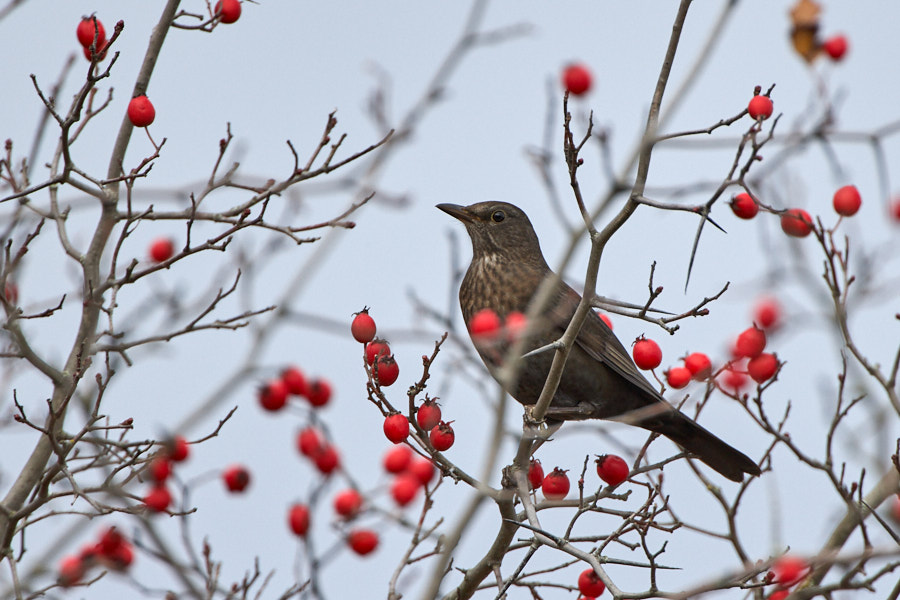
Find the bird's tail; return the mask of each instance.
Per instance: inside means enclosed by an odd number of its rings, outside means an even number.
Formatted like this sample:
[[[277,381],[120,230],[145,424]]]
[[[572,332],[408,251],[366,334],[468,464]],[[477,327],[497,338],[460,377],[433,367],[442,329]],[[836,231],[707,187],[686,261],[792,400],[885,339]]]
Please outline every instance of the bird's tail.
[[[702,427],[677,410],[673,410],[636,423],[643,428],[664,435],[679,445],[726,478],[738,482],[742,481],[744,473],[756,476],[761,474],[759,466],[751,459]]]

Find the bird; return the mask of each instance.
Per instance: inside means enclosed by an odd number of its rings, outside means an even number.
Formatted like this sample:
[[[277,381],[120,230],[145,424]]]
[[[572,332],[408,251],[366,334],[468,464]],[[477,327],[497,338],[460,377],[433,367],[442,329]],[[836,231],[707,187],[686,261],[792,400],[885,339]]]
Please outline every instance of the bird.
[[[544,258],[536,232],[525,212],[511,203],[488,201],[464,206],[444,202],[436,207],[464,224],[472,243],[473,257],[460,285],[459,302],[464,321],[468,326],[476,312],[490,308],[501,320],[513,312],[526,313],[533,296],[546,278],[555,277],[556,283],[548,303],[534,323],[529,323],[519,375],[506,392],[527,408],[537,404],[555,353],[551,351],[528,352],[547,346],[560,338],[567,327],[581,299],[580,294],[553,273]],[[590,310],[573,344],[557,389],[545,416],[548,425],[561,425],[563,421],[591,419],[619,420],[665,436],[723,476],[735,482],[743,481],[745,473],[755,477],[761,473],[757,463],[698,424],[665,400],[658,390],[641,374],[624,346],[597,313]],[[489,344],[481,343],[473,336],[475,347],[492,376],[503,386],[502,368],[505,355],[511,343],[508,339]]]

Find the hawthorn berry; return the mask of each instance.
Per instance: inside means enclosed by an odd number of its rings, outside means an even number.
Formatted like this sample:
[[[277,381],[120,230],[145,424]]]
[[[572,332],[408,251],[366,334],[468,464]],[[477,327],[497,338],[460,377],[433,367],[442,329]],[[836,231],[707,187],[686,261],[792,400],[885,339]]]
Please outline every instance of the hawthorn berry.
[[[754,326],[747,329],[739,334],[735,343],[735,352],[738,357],[744,357],[753,358],[759,356],[765,348],[767,340],[765,332],[759,327]]]
[[[896,221],[900,222],[900,195],[891,202],[889,209],[890,214],[892,218]]]
[[[773,102],[769,97],[761,95],[756,95],[749,102],[747,110],[752,119],[757,120],[761,119],[764,120],[769,118],[773,112]]]
[[[413,474],[399,474],[394,480],[391,486],[391,494],[395,502],[402,507],[408,505],[416,496],[421,485],[418,479]]]
[[[409,436],[409,422],[406,416],[399,413],[395,413],[387,416],[384,421],[383,426],[384,433],[388,440],[395,444],[403,442]]]
[[[777,358],[774,354],[766,353],[762,353],[748,361],[747,370],[750,377],[758,383],[762,383],[773,377],[778,367],[778,362]]]
[[[632,353],[635,363],[638,367],[644,370],[648,370],[653,369],[660,365],[662,358],[662,354],[661,350],[656,342],[642,336],[634,342]]]
[[[609,316],[604,313],[596,313],[611,331],[613,329],[613,325],[611,320]]]
[[[840,188],[836,191],[833,197],[833,206],[836,212],[842,216],[854,216],[861,206],[861,196],[856,186],[848,185]]]
[[[224,24],[231,24],[237,21],[241,14],[241,3],[237,0],[219,0],[215,6],[215,14],[220,17],[220,21]]]
[[[136,127],[146,127],[153,123],[155,119],[155,108],[146,95],[141,95],[131,99],[128,106],[127,111],[128,116],[132,124]]]
[[[174,255],[175,249],[173,240],[169,238],[158,238],[152,242],[149,248],[149,256],[153,262],[160,263],[169,260]]]
[[[312,427],[307,427],[300,431],[297,437],[297,445],[299,452],[305,456],[312,458],[317,454],[324,445],[324,441],[319,431]]]
[[[307,382],[305,377],[301,370],[295,366],[289,366],[282,371],[281,375],[281,379],[290,394],[301,396],[306,396],[307,392]]]
[[[335,512],[340,516],[346,519],[352,519],[358,514],[362,506],[362,497],[357,490],[350,488],[338,493],[335,497],[333,503]]]
[[[900,494],[896,494],[894,498],[891,508],[891,516],[896,522],[900,523]]]
[[[703,380],[709,377],[712,371],[712,367],[710,359],[705,353],[699,352],[695,352],[688,355],[684,360],[685,366],[690,372],[693,378],[699,380]]]
[[[367,364],[371,366],[378,356],[391,356],[391,350],[386,340],[382,339],[375,339],[366,344],[365,351]]]
[[[134,561],[134,551],[132,545],[124,541],[123,543],[106,553],[101,557],[103,561],[109,568],[120,571],[127,569]]]
[[[242,465],[232,465],[225,469],[222,475],[223,480],[228,491],[237,493],[242,492],[246,489],[250,482],[250,472]]]
[[[809,213],[802,209],[794,208],[786,211],[781,217],[781,228],[787,235],[800,238],[808,236],[812,230],[813,222]]]
[[[849,45],[847,39],[844,35],[839,34],[831,37],[824,41],[822,45],[822,48],[829,57],[831,59],[836,62],[842,60],[848,49]]]
[[[106,42],[106,33],[102,22],[94,17],[84,17],[79,23],[76,29],[76,35],[79,42],[84,48],[89,49],[92,44],[96,42],[95,49],[103,48]]]
[[[797,583],[806,576],[809,570],[809,565],[805,560],[799,557],[790,555],[783,555],[776,560],[773,565],[772,570],[774,574],[774,582],[784,586],[791,586]]]
[[[308,531],[310,523],[310,513],[309,509],[306,505],[297,503],[290,507],[288,513],[288,521],[290,528],[295,535],[300,536],[305,536]]]
[[[669,386],[675,389],[680,389],[686,386],[690,381],[692,377],[690,370],[685,367],[672,367],[665,372],[666,380]]]
[[[530,462],[527,476],[533,490],[541,488],[544,477],[544,472],[540,461],[536,459],[532,458]]]
[[[105,44],[95,49],[93,52],[90,46],[82,48],[83,54],[86,60],[93,62],[96,58],[96,61],[101,61],[105,60],[107,54],[108,46],[109,45]]]
[[[161,455],[150,461],[148,469],[151,477],[156,483],[161,484],[165,482],[171,474],[172,470],[172,462],[167,456]]]
[[[416,410],[416,418],[417,422],[422,429],[429,432],[433,427],[439,423],[441,419],[441,409],[435,399],[427,398],[420,407]]]
[[[730,204],[731,209],[736,216],[742,219],[748,220],[753,218],[758,214],[759,208],[757,202],[749,195],[745,191],[734,196]]]
[[[763,297],[758,300],[753,311],[753,322],[765,329],[774,329],[779,324],[781,312],[781,307],[776,299],[769,297]]]
[[[721,386],[736,393],[742,389],[747,382],[747,374],[737,369],[736,365],[731,364],[723,370],[721,377]]]
[[[386,472],[396,474],[406,471],[411,465],[413,458],[413,452],[407,445],[398,444],[388,449],[383,458],[383,466]]]
[[[373,364],[373,377],[375,381],[379,386],[386,387],[395,383],[399,375],[399,366],[393,356],[378,356]]]
[[[103,531],[95,548],[100,554],[111,555],[120,546],[126,543],[125,539],[117,527],[113,526]]]
[[[501,327],[501,321],[499,316],[490,308],[485,308],[475,313],[470,320],[469,325],[469,333],[475,343],[483,343],[491,341],[495,338],[500,331]]]
[[[422,485],[427,485],[433,479],[436,472],[436,467],[428,458],[418,457],[413,460],[409,467],[408,472],[416,477]]]
[[[597,472],[600,478],[609,485],[618,485],[626,480],[630,474],[630,470],[626,462],[620,456],[608,454],[599,456],[596,460],[596,464]]]
[[[167,448],[166,449],[169,459],[174,462],[182,462],[188,458],[190,449],[187,441],[183,436],[177,435],[166,444]]]
[[[85,565],[80,556],[70,555],[63,558],[60,563],[58,570],[59,570],[58,581],[64,587],[68,587],[79,583],[85,573]]]
[[[150,490],[145,496],[143,500],[144,504],[151,510],[155,512],[163,512],[168,508],[172,501],[171,492],[163,485],[157,485]]]
[[[605,585],[592,568],[588,568],[579,575],[578,582],[578,586],[580,593],[589,598],[595,598],[601,595],[605,590]]]
[[[351,549],[356,553],[361,556],[369,554],[377,548],[379,540],[377,533],[367,529],[358,529],[350,532],[348,538],[348,543]]]
[[[783,600],[789,596],[791,590],[785,589],[776,589],[768,596],[768,600]]]
[[[514,342],[524,333],[527,328],[527,317],[520,310],[508,313],[504,321],[504,330],[507,341]]]
[[[574,63],[565,67],[562,73],[562,84],[565,90],[572,94],[577,96],[585,93],[590,89],[592,82],[591,72],[582,64]]]
[[[355,340],[365,344],[370,342],[375,338],[376,332],[376,325],[374,319],[368,314],[368,308],[365,308],[354,315],[351,325],[351,333]]]
[[[549,500],[562,500],[567,494],[570,487],[570,483],[565,470],[557,467],[545,477],[542,483],[542,491],[544,496]]]
[[[429,439],[433,447],[439,451],[444,451],[449,449],[455,443],[455,434],[450,424],[441,420],[438,425],[436,425],[430,430]]]
[[[328,381],[323,379],[316,379],[309,382],[306,387],[306,398],[313,407],[322,407],[328,403],[332,394],[332,388]]]
[[[286,385],[283,380],[279,379],[270,381],[258,389],[258,400],[263,409],[270,411],[277,411],[281,409],[286,405],[288,397],[288,390]]]
[[[335,447],[330,444],[325,444],[317,451],[313,458],[314,463],[318,470],[324,475],[328,475],[340,466],[340,457]]]

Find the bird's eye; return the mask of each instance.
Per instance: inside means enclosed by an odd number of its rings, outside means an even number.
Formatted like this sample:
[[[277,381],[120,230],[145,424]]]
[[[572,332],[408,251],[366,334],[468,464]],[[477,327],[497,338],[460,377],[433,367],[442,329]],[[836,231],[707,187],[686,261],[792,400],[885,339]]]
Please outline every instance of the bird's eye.
[[[496,210],[498,211],[493,212],[491,216],[491,220],[496,223],[502,222],[506,217],[505,211],[500,210]]]

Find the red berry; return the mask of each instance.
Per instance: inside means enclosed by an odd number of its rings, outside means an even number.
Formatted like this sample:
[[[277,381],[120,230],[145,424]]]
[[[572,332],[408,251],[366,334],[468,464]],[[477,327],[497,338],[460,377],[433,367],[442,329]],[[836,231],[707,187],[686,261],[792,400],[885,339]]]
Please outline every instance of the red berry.
[[[172,496],[168,489],[162,485],[158,485],[150,490],[145,496],[143,500],[145,505],[154,512],[163,512],[168,508],[172,501]]]
[[[747,383],[747,375],[743,372],[737,369],[735,365],[730,365],[723,370],[721,383],[724,388],[737,392]]]
[[[861,197],[857,188],[851,184],[840,188],[836,191],[833,197],[833,206],[836,212],[842,216],[853,216],[859,209],[861,205]]]
[[[390,348],[386,340],[380,339],[375,339],[367,344],[365,350],[367,364],[372,365],[377,356],[390,356],[391,352]]]
[[[570,487],[570,483],[565,471],[556,466],[552,472],[545,477],[542,483],[542,491],[545,497],[549,500],[562,500],[567,494]]]
[[[745,192],[743,192],[733,196],[730,206],[734,214],[739,218],[748,220],[753,218],[758,214],[759,208],[757,204],[750,195]]]
[[[626,480],[630,474],[630,470],[626,462],[620,457],[616,455],[603,455],[598,457],[596,461],[597,473],[603,481],[610,485],[618,485]]]
[[[747,370],[751,378],[758,383],[762,383],[773,377],[778,367],[778,362],[777,358],[774,354],[766,353],[762,353],[748,361]]]
[[[110,568],[121,571],[124,570],[132,564],[134,560],[134,551],[131,545],[126,542],[122,543],[104,557],[106,559],[105,562]]]
[[[413,460],[412,464],[409,467],[410,474],[414,475],[422,485],[427,485],[433,479],[436,472],[436,469],[433,463],[428,459],[420,457]]]
[[[95,548],[96,551],[104,555],[111,555],[121,546],[127,542],[119,530],[114,526],[112,526],[103,531]]]
[[[80,21],[76,29],[76,35],[79,42],[86,50],[94,43],[96,49],[102,48],[105,44],[106,40],[105,28],[100,20],[96,18],[96,27],[94,17],[86,17]],[[96,45],[95,42],[95,33],[96,35]]]
[[[587,569],[581,573],[578,579],[578,586],[580,593],[589,598],[595,598],[601,595],[605,590],[605,585],[601,579],[596,574],[593,569]]]
[[[789,596],[791,590],[783,589],[777,589],[768,596],[768,600],[783,600]]]
[[[889,208],[890,214],[894,220],[900,222],[900,196],[896,197],[891,203]]]
[[[516,311],[508,313],[504,321],[504,330],[507,341],[514,342],[524,333],[527,328],[527,318],[522,312]]]
[[[132,124],[136,127],[146,127],[153,123],[155,116],[155,109],[150,101],[145,95],[141,95],[134,98],[130,101],[127,110],[128,116]]]
[[[151,243],[149,250],[149,256],[153,262],[160,263],[169,260],[174,255],[175,249],[174,242],[169,238],[158,238]]]
[[[358,529],[350,532],[348,538],[348,543],[352,550],[359,555],[363,556],[372,552],[377,548],[379,540],[377,533],[373,531],[365,529]]]
[[[773,112],[773,103],[770,98],[762,95],[755,95],[748,104],[748,112],[752,119],[756,120],[761,119],[765,120],[771,116]]]
[[[425,400],[421,406],[416,410],[416,418],[417,422],[422,429],[429,432],[433,427],[439,423],[441,419],[441,410],[435,399],[429,399]]]
[[[374,378],[375,382],[380,386],[384,387],[392,385],[397,379],[399,375],[399,366],[393,356],[378,356],[373,364]]]
[[[86,47],[83,47],[83,54],[86,60],[92,62],[96,59],[97,62],[104,60],[106,57],[108,48],[108,44],[104,43],[92,53],[90,46]]]
[[[603,313],[597,313],[597,314],[600,318],[606,325],[611,330],[613,329],[613,325],[611,320],[609,316]]]
[[[528,480],[534,490],[541,488],[544,477],[544,472],[540,461],[536,459],[531,459],[528,471]]]
[[[149,472],[151,477],[155,482],[160,484],[165,482],[171,474],[172,470],[172,463],[168,457],[160,455],[154,458],[149,465]]]
[[[764,297],[758,300],[754,308],[753,321],[758,325],[765,329],[773,329],[779,324],[781,308],[778,302],[774,298]]]
[[[809,572],[809,567],[805,560],[799,557],[789,555],[785,555],[778,558],[773,565],[774,579],[775,583],[786,586],[791,586],[799,582]]]
[[[313,407],[321,407],[327,404],[331,398],[332,392],[331,386],[325,379],[315,379],[307,383],[306,396],[307,399]]]
[[[657,343],[651,339],[647,339],[642,336],[633,343],[633,349],[632,353],[636,365],[643,370],[653,369],[660,365],[662,358],[662,353]]]
[[[231,465],[223,472],[222,477],[228,491],[233,492],[242,492],[246,489],[250,482],[250,473],[243,465]]]
[[[822,43],[822,48],[831,59],[836,62],[842,60],[848,49],[848,43],[847,38],[843,35],[836,35],[829,38]]]
[[[449,449],[454,444],[455,438],[455,434],[450,424],[446,422],[442,421],[440,423],[432,428],[429,434],[429,438],[432,445],[437,451],[444,451]]]
[[[332,445],[328,444],[321,447],[313,458],[315,464],[318,470],[323,474],[328,475],[340,466],[340,458],[336,448]]]
[[[416,496],[421,485],[418,479],[413,474],[400,474],[394,480],[391,486],[391,494],[396,503],[400,506],[405,506],[411,502]]]
[[[236,22],[239,18],[241,14],[241,6],[239,0],[219,0],[215,6],[215,14],[220,16],[221,23],[230,24]]]
[[[403,414],[395,413],[387,416],[383,424],[383,430],[385,435],[392,443],[397,444],[404,441],[409,436],[409,421]]]
[[[669,386],[675,389],[680,389],[686,386],[690,381],[692,376],[690,370],[685,367],[672,367],[665,372],[666,379]]]
[[[501,321],[498,315],[490,308],[485,308],[475,313],[470,320],[469,325],[469,329],[470,335],[476,344],[485,343],[489,342],[495,339],[499,333],[501,328]]]
[[[297,438],[297,446],[300,453],[308,457],[314,457],[322,448],[324,444],[323,438],[318,430],[312,427],[307,427],[300,431]]]
[[[18,287],[16,283],[11,281],[7,281],[2,291],[4,299],[9,303],[15,305],[18,301],[19,292]]]
[[[79,556],[70,555],[63,558],[60,563],[58,580],[61,585],[65,587],[71,586],[79,583],[85,573],[85,566],[82,560]]]
[[[288,390],[286,385],[280,378],[269,382],[258,389],[258,400],[263,409],[270,411],[277,411],[281,409],[286,405],[288,397]]]
[[[351,333],[355,340],[362,343],[366,343],[370,342],[374,339],[376,332],[376,325],[374,319],[368,314],[368,308],[364,308],[361,312],[356,313],[351,323]]]
[[[787,235],[800,238],[805,237],[812,231],[813,222],[809,213],[802,209],[797,208],[787,210],[781,217],[781,228]]]
[[[386,472],[394,474],[400,473],[408,469],[411,465],[414,453],[407,445],[395,445],[388,449],[383,458],[383,465]]]
[[[763,330],[755,326],[753,326],[742,332],[738,337],[735,344],[735,351],[739,357],[744,357],[753,358],[761,354],[765,348],[766,344],[766,335]]]
[[[684,360],[685,366],[690,372],[693,377],[698,380],[703,380],[709,377],[712,371],[712,366],[709,358],[705,353],[695,352],[688,355]]]
[[[306,505],[297,503],[291,506],[288,513],[288,519],[289,525],[294,534],[298,536],[305,536],[308,531],[310,523],[310,513],[309,509]]]
[[[281,374],[281,378],[289,393],[293,395],[306,396],[307,392],[307,384],[305,376],[300,369],[295,366],[290,366],[283,370]]]
[[[183,436],[176,435],[174,438],[167,443],[167,447],[168,457],[174,462],[181,462],[187,459],[189,452],[189,444]]]
[[[564,89],[574,95],[582,95],[590,89],[592,82],[591,72],[582,64],[575,63],[569,65],[563,70],[562,77],[562,82]]]
[[[891,507],[891,516],[896,522],[900,523],[900,494],[897,494],[894,498]]]
[[[362,496],[354,489],[350,488],[342,491],[335,496],[333,503],[335,512],[343,518],[350,519],[356,516],[359,512],[362,506]]]

